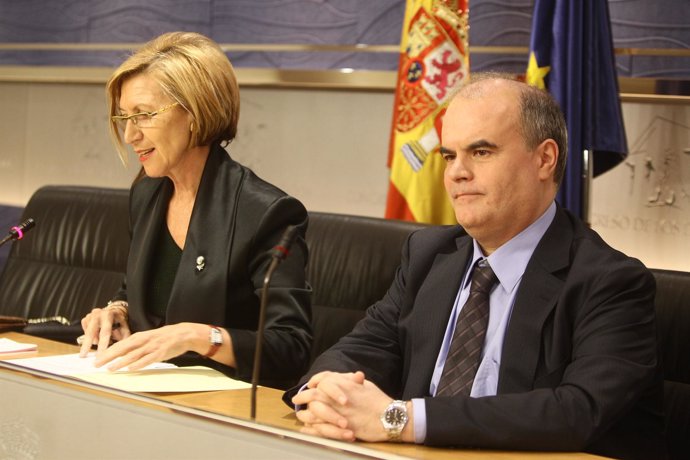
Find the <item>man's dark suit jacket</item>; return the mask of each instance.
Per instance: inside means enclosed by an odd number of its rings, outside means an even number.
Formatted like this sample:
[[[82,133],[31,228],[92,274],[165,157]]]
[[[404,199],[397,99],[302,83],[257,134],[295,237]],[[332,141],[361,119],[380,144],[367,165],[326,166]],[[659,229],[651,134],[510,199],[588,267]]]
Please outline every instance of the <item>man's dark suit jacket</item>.
[[[398,399],[425,398],[427,425],[426,445],[458,445],[488,448],[542,450],[583,450],[627,458],[663,458],[662,380],[657,356],[654,303],[655,279],[641,263],[607,246],[601,238],[569,213],[559,208],[553,222],[537,247],[523,274],[505,337],[496,396],[476,398],[464,397],[429,397],[429,385],[444,334],[466,265],[473,254],[472,239],[459,227],[436,227],[413,232],[403,250],[401,266],[387,295],[369,309],[366,316],[352,332],[319,357],[299,385],[285,394],[286,402],[311,375],[324,370],[347,372],[360,370],[389,396]]]
[[[225,327],[230,334],[237,362],[236,370],[225,367],[220,369],[242,380],[251,380],[261,291],[266,270],[270,262],[269,250],[278,243],[285,228],[290,224],[298,227],[298,237],[288,258],[276,270],[272,279],[266,316],[261,375],[261,384],[282,388],[292,385],[307,369],[312,338],[310,322],[311,315],[310,290],[305,281],[307,250],[304,239],[308,218],[307,212],[300,202],[255,176],[253,172],[232,160],[224,149],[215,144],[211,149],[201,180],[189,226],[189,230],[171,294],[164,323],[194,322]],[[133,184],[130,196],[130,215],[131,243],[125,283],[115,298],[129,301],[129,320],[133,332],[151,329],[160,325],[147,314],[146,297],[155,242],[165,218],[173,187],[169,178],[145,178]],[[204,257],[204,270],[196,270],[198,256]],[[212,360],[203,360],[204,365],[216,365]]]

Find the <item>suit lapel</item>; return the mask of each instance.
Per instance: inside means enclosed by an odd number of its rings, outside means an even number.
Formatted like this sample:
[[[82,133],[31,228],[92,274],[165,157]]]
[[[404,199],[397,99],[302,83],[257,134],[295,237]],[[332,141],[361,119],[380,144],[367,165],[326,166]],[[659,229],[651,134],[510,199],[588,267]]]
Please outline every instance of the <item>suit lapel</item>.
[[[144,330],[157,327],[146,314],[145,301],[145,294],[150,277],[150,268],[156,244],[162,225],[165,221],[168,204],[172,193],[172,183],[166,179],[162,179],[154,185],[153,193],[142,193],[143,199],[138,202],[132,204],[132,208],[143,214],[134,230],[135,234],[132,238],[128,263],[127,294],[129,303],[138,307],[129,309],[132,324],[136,330]]]
[[[166,323],[171,324],[185,321],[218,324],[225,324],[226,307],[228,294],[226,288],[234,235],[235,216],[240,189],[243,182],[241,169],[237,168],[224,149],[219,146],[213,146],[203,173],[191,218],[187,237],[168,305]],[[197,262],[202,258],[202,263]]]
[[[523,275],[506,332],[502,353],[498,387],[498,394],[527,391],[532,389],[544,338],[543,333],[544,323],[556,304],[564,282],[556,274],[570,265],[570,257],[569,253],[573,238],[572,228],[565,212],[559,206],[554,220],[538,245]]]
[[[436,256],[414,300],[413,310],[408,320],[411,321],[410,336],[406,346],[411,348],[406,355],[411,356],[407,371],[409,375],[405,383],[404,397],[409,397],[429,394],[429,387],[435,364],[452,310],[468,260],[472,255],[472,239],[466,236],[457,238],[456,243],[458,247],[447,253],[441,253]]]

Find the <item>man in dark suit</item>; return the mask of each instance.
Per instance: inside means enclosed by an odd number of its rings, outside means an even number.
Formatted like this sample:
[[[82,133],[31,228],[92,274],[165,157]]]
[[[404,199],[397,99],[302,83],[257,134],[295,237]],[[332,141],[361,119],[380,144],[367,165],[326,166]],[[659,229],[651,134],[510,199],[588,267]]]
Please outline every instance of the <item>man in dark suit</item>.
[[[495,73],[478,78],[454,96],[444,118],[441,153],[446,163],[444,183],[460,226],[423,229],[412,234],[403,248],[402,262],[387,296],[372,306],[354,330],[316,360],[306,377],[284,397],[299,407],[297,414],[307,433],[339,439],[374,441],[395,440],[441,446],[453,445],[503,449],[582,450],[623,458],[663,458],[662,384],[655,337],[654,278],[641,263],[611,248],[592,230],[553,201],[565,168],[567,134],[562,113],[548,93]],[[483,295],[473,282],[482,278],[492,282]]]

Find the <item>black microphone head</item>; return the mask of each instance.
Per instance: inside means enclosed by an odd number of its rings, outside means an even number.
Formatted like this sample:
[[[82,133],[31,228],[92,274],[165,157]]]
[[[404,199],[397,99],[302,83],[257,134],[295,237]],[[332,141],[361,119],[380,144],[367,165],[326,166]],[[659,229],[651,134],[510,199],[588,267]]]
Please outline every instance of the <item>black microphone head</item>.
[[[35,221],[33,218],[29,218],[21,224],[20,223],[20,227],[22,227],[24,231],[28,230],[34,227],[35,225]]]
[[[285,230],[278,244],[273,248],[272,253],[273,257],[276,257],[282,259],[286,258],[293,243],[296,238],[298,231],[298,227],[290,224]]]

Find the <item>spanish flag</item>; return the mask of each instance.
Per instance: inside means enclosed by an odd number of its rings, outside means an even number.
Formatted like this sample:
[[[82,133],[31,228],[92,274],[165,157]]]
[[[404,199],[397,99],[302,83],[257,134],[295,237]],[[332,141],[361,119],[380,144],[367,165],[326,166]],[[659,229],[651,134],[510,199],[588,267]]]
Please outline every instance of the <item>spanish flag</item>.
[[[401,49],[390,142],[388,165],[390,169],[390,182],[385,217],[390,218],[437,224],[453,224],[457,222],[443,185],[444,163],[439,153],[442,116],[454,89],[466,82],[469,77],[468,32],[468,0],[407,0],[401,43]]]

